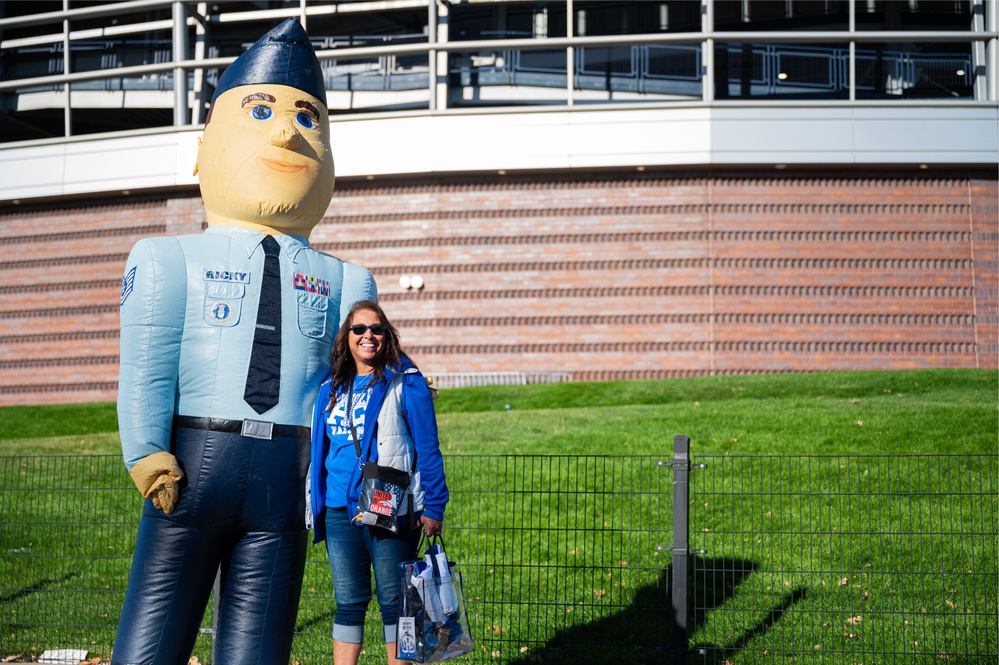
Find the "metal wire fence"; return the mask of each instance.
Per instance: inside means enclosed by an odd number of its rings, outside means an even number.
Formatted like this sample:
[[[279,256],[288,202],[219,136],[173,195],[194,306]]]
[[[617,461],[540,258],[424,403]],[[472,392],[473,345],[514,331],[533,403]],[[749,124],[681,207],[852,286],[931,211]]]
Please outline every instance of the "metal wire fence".
[[[964,663],[997,662],[997,514],[997,456],[698,456],[690,465],[684,456],[445,456],[450,493],[446,546],[464,572],[466,603],[476,652],[462,661],[486,663],[726,663],[914,663],[947,660]],[[85,649],[93,657],[109,659],[128,573],[141,502],[118,456],[63,456],[55,457],[0,457],[0,658],[20,654],[25,661],[50,649]],[[324,548],[313,547],[308,560],[292,658],[301,664],[331,663],[334,600]],[[377,607],[369,611],[364,662],[384,662]],[[211,662],[212,608],[209,603],[195,654],[203,664]]]
[[[997,503],[999,499],[995,456],[700,456],[696,459],[707,467],[691,473],[691,548],[707,550],[712,559],[695,558],[692,609],[695,652],[709,662],[724,662],[741,653],[740,662],[761,662],[765,654],[779,654],[796,663],[928,663],[933,662],[996,663],[997,647]]]

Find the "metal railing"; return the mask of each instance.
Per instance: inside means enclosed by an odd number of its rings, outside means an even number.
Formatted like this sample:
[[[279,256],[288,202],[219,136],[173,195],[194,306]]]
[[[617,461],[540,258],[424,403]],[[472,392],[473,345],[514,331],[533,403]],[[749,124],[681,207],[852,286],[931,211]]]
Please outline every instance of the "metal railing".
[[[501,385],[523,385],[539,383],[551,383],[572,382],[572,373],[552,371],[540,371],[538,372],[449,372],[433,374],[434,386],[440,388],[456,388],[474,386]]]
[[[426,1],[428,35],[396,35],[383,44],[349,38],[317,38],[331,93],[346,91],[421,92],[419,100],[408,94],[396,102],[344,100],[345,110],[421,110],[441,113],[469,98],[484,103],[474,91],[493,85],[524,85],[565,89],[558,103],[571,106],[575,100],[593,102],[586,94],[599,90],[636,92],[651,103],[683,101],[715,104],[733,98],[786,103],[794,92],[824,94],[829,104],[852,103],[874,92],[899,103],[913,95],[940,103],[992,104],[996,103],[996,8],[979,0],[968,31],[869,31],[856,29],[854,18],[857,2],[851,1],[849,30],[724,32],[713,29],[714,1],[705,0],[702,27],[698,32],[587,36],[570,34],[564,37],[447,40],[436,2]],[[35,90],[121,89],[125,85],[154,85],[157,90],[173,89],[173,127],[199,126],[210,90],[203,89],[234,57],[212,57],[213,45],[206,29],[223,18],[198,15],[200,3],[160,0],[134,1],[0,20],[0,29],[51,24],[52,34],[1,42],[6,59],[0,93],[9,96]],[[171,34],[159,44],[119,54],[135,37],[92,39],[93,30],[73,31],[72,21],[171,9],[173,18],[114,26],[113,34]],[[223,16],[226,23],[335,13],[337,5],[301,6]],[[891,44],[968,44],[968,52],[932,55],[891,49]],[[753,74],[750,82],[742,72],[733,77],[732,62],[741,56],[732,50],[750,44]],[[39,49],[30,57],[62,62],[31,74],[40,63],[17,64],[18,49]],[[65,113],[65,136],[72,136],[70,95],[60,95],[50,102]],[[72,61],[96,43],[100,62]],[[547,92],[540,99],[521,94],[517,104],[554,103]],[[375,12],[381,3],[356,3],[349,11]],[[437,76],[438,59],[446,56],[448,76]],[[512,102],[502,98],[494,106],[499,113]],[[871,47],[891,52],[869,54]]]
[[[445,456],[451,498],[446,534],[448,548],[464,571],[466,599],[476,651],[465,663],[604,663],[627,656],[635,663],[764,663],[793,658],[795,663],[848,662],[906,663],[995,662],[997,656],[999,487],[996,455],[691,455],[687,437],[675,437],[672,456]],[[63,456],[55,457],[0,457],[0,636],[0,656],[36,657],[48,649],[83,649],[92,657],[109,658],[126,583],[141,501],[118,456]],[[309,664],[331,662],[331,627],[334,603],[325,551],[310,549],[293,653],[294,660]],[[195,653],[202,662],[211,662],[213,608],[209,603]],[[375,607],[367,624],[367,659],[384,659]]]

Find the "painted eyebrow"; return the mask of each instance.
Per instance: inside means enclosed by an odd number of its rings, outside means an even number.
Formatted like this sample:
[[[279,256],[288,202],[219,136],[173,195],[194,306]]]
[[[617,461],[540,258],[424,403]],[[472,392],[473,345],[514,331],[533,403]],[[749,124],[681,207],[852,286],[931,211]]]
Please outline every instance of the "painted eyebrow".
[[[246,96],[242,101],[241,105],[245,105],[249,102],[256,101],[266,101],[272,103],[276,103],[276,98],[268,94],[259,92]]]
[[[313,113],[317,119],[321,116],[319,112],[316,107],[307,101],[301,100],[295,102],[296,108],[302,108],[307,110]]]

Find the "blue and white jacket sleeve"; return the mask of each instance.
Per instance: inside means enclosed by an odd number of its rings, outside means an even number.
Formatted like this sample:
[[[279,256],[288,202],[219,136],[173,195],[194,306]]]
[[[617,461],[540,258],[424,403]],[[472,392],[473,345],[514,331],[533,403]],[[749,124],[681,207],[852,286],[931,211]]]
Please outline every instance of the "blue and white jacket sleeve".
[[[420,475],[420,482],[425,493],[423,515],[436,520],[443,520],[446,506],[449,499],[444,470],[443,458],[440,448],[436,416],[430,391],[422,374],[406,374],[402,400],[407,424],[416,448],[417,456],[417,465]]]
[[[119,429],[125,463],[129,471],[137,461],[151,454],[162,451],[170,452],[171,432],[176,403],[181,343],[184,330],[187,294],[186,283],[187,274],[185,258],[176,239],[168,237],[142,239],[134,246],[127,261],[123,281],[120,312],[120,370],[117,402]]]

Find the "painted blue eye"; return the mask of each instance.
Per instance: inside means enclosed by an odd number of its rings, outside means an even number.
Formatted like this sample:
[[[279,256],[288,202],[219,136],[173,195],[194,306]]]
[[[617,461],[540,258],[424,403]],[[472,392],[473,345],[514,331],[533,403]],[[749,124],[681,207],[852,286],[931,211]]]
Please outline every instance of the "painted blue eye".
[[[263,105],[259,105],[250,110],[251,117],[258,120],[267,120],[273,115],[273,111],[270,107]]]
[[[316,128],[317,124],[316,120],[310,115],[303,112],[301,112],[296,115],[296,121],[302,126],[307,129],[312,129]]]

